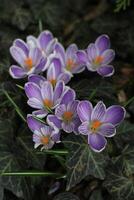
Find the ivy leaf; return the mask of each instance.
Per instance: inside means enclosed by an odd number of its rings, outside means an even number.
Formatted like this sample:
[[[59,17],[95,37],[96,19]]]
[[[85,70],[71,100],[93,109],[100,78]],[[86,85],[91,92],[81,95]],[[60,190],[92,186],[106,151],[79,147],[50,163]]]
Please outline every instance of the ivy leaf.
[[[69,151],[69,154],[67,160],[67,167],[68,169],[67,174],[68,172],[67,181],[67,190],[68,190],[77,184],[84,178],[88,175],[91,175],[95,177],[103,180],[105,177],[105,168],[107,164],[108,156],[103,153],[99,153],[99,154],[92,151],[89,146],[85,141],[85,138],[80,136],[70,135],[72,136],[68,136],[65,141],[64,140],[65,145]]]
[[[7,120],[6,119],[3,123],[1,120],[0,125],[0,173],[3,175],[5,171],[6,172],[14,172],[21,171],[22,169],[20,162],[21,164],[21,157],[22,156],[18,155],[19,149],[15,142],[13,138],[13,132],[12,125],[11,121]],[[7,189],[13,192],[17,197],[26,198],[29,200],[31,199],[32,191],[31,185],[30,183],[30,179],[25,178],[25,177],[14,176],[2,176],[1,178],[2,186]]]
[[[123,174],[123,173],[119,171],[121,170],[115,171],[117,170],[113,171],[112,168],[107,175],[107,178],[104,183],[104,187],[106,187],[106,188],[111,194],[111,195],[117,199],[124,200],[122,199],[129,200],[133,200],[134,194],[134,183],[133,176],[128,177]]]
[[[63,192],[65,193],[61,193],[55,196],[54,200],[79,200],[79,198],[75,195],[69,192]]]

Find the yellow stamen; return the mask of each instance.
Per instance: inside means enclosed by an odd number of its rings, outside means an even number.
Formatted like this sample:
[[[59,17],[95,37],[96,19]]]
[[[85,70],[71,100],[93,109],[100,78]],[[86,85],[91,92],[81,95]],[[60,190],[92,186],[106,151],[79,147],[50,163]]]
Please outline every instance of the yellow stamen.
[[[73,116],[73,113],[70,111],[66,111],[65,113],[64,111],[63,118],[65,121],[71,121]]]
[[[44,99],[44,106],[50,109],[52,108],[53,104],[53,102],[52,101],[48,99]]]
[[[97,56],[94,60],[94,64],[98,65],[99,64],[104,60],[104,57],[102,56]]]
[[[49,137],[47,136],[42,136],[41,139],[41,143],[45,145],[47,145],[49,142]]]
[[[91,131],[96,132],[98,129],[102,124],[103,123],[98,120],[94,120],[92,123],[90,129],[91,127]]]
[[[33,66],[33,62],[31,58],[27,58],[25,61],[25,64],[28,70],[32,70],[31,69]]]

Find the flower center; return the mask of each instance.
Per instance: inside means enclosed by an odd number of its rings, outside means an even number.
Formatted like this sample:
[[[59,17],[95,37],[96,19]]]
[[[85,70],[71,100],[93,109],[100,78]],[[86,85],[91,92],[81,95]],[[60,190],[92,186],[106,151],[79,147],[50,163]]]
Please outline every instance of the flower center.
[[[45,145],[47,145],[49,142],[49,137],[47,136],[42,136],[41,139],[41,143]]]
[[[94,120],[91,124],[90,128],[93,133],[94,131],[94,133],[99,129],[102,124],[103,123],[98,120]]]
[[[69,58],[67,61],[66,66],[66,68],[69,72],[72,68],[76,67],[76,63],[72,60],[74,59]]]
[[[53,102],[52,101],[48,99],[44,99],[44,106],[50,109],[52,108],[53,104]]]
[[[95,65],[97,65],[101,64],[101,63],[104,59],[104,57],[102,56],[98,56],[93,60],[95,61],[93,61]]]
[[[28,58],[24,61],[26,66],[28,70],[32,70],[31,69],[33,66],[33,62],[31,58]]]
[[[53,86],[53,88],[56,84],[57,80],[55,79],[51,79],[49,80],[50,82]]]
[[[73,113],[71,111],[68,111],[64,112],[63,116],[63,120],[67,122],[70,122],[71,121],[73,117]]]

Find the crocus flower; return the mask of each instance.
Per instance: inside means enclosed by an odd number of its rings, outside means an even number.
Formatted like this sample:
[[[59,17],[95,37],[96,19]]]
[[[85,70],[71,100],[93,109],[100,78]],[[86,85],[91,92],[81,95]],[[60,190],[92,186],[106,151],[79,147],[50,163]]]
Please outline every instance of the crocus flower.
[[[86,55],[85,51],[79,51],[77,45],[75,44],[71,44],[66,50],[66,52],[63,46],[59,43],[58,43],[55,45],[54,56],[58,57],[61,61],[62,65],[66,71],[70,72],[72,74],[78,73],[82,72],[85,68],[85,66],[83,62],[83,56],[85,59]],[[77,53],[79,52],[79,57]],[[78,58],[80,57],[81,59]]]
[[[45,81],[40,87],[36,84],[32,82],[29,82],[25,84],[25,91],[28,98],[29,98],[27,104],[33,108],[37,109],[39,110],[34,111],[33,114],[41,118],[45,117],[50,111],[51,113],[53,109],[57,107],[60,102],[62,94],[64,91],[64,83],[61,81],[57,83],[54,89],[51,83],[47,81]]]
[[[102,101],[98,102],[96,106],[93,108],[92,104],[88,101],[82,101],[78,104],[77,111],[77,112],[82,123],[79,127],[78,129],[80,134],[87,135],[88,137],[88,143],[93,150],[97,152],[98,152],[102,151],[105,147],[107,143],[107,139],[106,141],[105,137],[113,137],[116,133],[116,126],[124,119],[125,113],[125,109],[122,107],[118,105],[113,105],[106,109],[106,108],[103,102]]]
[[[53,53],[54,48],[56,43],[57,43],[57,39],[53,37],[52,33],[50,31],[46,30],[42,32],[41,32],[39,36],[37,37],[39,38],[35,38],[35,37],[31,35],[27,37],[27,43],[30,47],[34,48],[32,47],[37,47],[41,50],[42,54],[45,58],[47,57],[48,59],[48,56],[52,53]]]
[[[69,133],[73,132],[77,134],[78,134],[78,126],[80,125],[80,121],[77,114],[77,106],[79,102],[78,100],[75,100],[75,94],[74,90],[70,89],[68,89],[63,95],[62,99],[59,106],[57,107],[55,111],[55,115],[48,115],[47,120],[48,124],[52,125],[50,126],[57,127],[58,129],[62,129],[66,132]]]
[[[60,81],[63,81],[65,84],[69,82],[71,78],[71,77],[70,73],[64,71],[60,61],[58,58],[53,58],[51,61],[51,63],[47,71],[47,75],[46,73],[47,78],[44,78],[43,76],[32,74],[28,77],[28,79],[30,82],[34,82],[40,85],[44,81],[49,81],[53,86],[54,88],[56,84],[56,83]]]
[[[110,41],[108,36],[106,35],[102,35],[96,39],[95,43],[90,43],[87,49],[87,59],[86,63],[88,70],[93,71],[95,71],[100,75],[104,77],[108,77],[114,74],[114,69],[112,65],[110,65],[111,61],[114,59],[115,55],[115,51],[111,49],[110,48]]]
[[[59,143],[60,141],[60,134],[58,130],[59,129],[55,129],[47,125],[42,123],[35,119],[34,118],[32,115],[28,115],[27,118],[28,128],[29,126],[30,130],[34,133],[33,136],[34,148],[36,148],[40,146],[40,145],[42,146],[41,150],[46,149],[51,149],[55,143]]]
[[[9,71],[12,77],[16,79],[24,78],[25,77],[30,74],[37,73],[39,73],[44,70],[46,63],[46,59],[43,58],[40,49],[36,47],[34,48],[29,48],[27,44],[23,41],[19,39],[18,39],[14,41],[13,45],[10,49],[10,52],[15,61],[20,65],[13,65],[11,66]]]

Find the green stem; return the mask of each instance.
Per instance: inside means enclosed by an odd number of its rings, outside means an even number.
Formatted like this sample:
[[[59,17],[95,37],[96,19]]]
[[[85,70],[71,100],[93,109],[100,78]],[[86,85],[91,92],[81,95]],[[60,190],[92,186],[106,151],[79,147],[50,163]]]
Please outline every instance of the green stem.
[[[124,102],[124,107],[128,106],[130,103],[134,101],[134,96],[132,97],[125,103]]]
[[[4,172],[0,174],[0,176],[53,176],[59,178],[59,177],[63,177],[64,175],[58,173],[48,172]]]
[[[24,90],[24,87],[18,84],[15,85],[22,90]]]
[[[45,154],[43,153],[50,154],[63,155],[67,155],[68,153],[68,151],[66,150],[45,150],[41,152],[36,152],[36,154]]]
[[[17,113],[21,118],[25,123],[26,121],[26,120],[23,115],[21,111],[14,101],[13,100],[9,95],[7,92],[8,91],[3,90],[3,92],[7,98],[11,103],[14,107]]]

